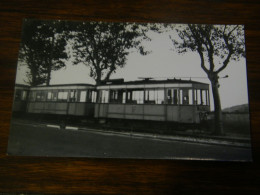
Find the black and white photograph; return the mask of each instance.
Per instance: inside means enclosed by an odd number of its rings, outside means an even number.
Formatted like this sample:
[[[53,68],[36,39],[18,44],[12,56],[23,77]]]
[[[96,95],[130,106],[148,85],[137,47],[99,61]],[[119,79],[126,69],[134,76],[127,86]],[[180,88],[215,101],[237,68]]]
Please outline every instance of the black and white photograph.
[[[74,157],[103,158],[146,159],[217,160],[215,161],[252,161],[246,58],[244,25],[206,24],[137,23],[124,23],[92,21],[72,21],[24,19],[17,67],[11,124],[7,154],[11,156]]]

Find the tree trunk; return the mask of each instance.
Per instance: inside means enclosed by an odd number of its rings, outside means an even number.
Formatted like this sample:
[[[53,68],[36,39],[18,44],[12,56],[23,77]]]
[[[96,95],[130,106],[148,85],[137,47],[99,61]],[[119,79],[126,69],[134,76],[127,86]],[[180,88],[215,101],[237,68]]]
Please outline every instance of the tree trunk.
[[[102,74],[101,70],[96,68],[95,72],[96,70],[96,75],[95,82],[96,80],[96,85],[100,85],[102,80]]]
[[[50,85],[51,75],[52,61],[53,60],[49,59],[47,70],[47,74],[46,85],[49,86]]]
[[[37,69],[36,71],[34,66],[31,66],[30,70],[31,74],[31,86],[37,86],[38,85],[37,76],[36,77],[37,73]]]
[[[222,135],[224,133],[223,128],[222,110],[221,106],[221,102],[219,92],[219,87],[218,78],[217,74],[214,74],[212,78],[212,76],[210,77],[209,78],[211,82],[213,96],[214,104],[214,116],[215,120],[214,129],[214,134],[218,135]]]
[[[95,78],[96,83],[97,87],[99,85],[101,85],[101,78],[102,80],[101,75],[101,71],[96,70],[97,74],[96,80]],[[96,96],[97,103],[100,103],[100,93],[98,90]]]
[[[111,68],[107,74],[104,80],[107,81],[109,80],[111,75],[115,69],[115,67],[111,67]]]
[[[50,84],[51,77],[51,73],[53,65],[52,62],[53,64],[53,51],[52,52],[51,50],[51,55],[49,57],[47,71],[47,76],[46,85],[49,86]],[[54,33],[53,36],[51,38],[51,42],[52,50],[53,50],[54,46]]]
[[[49,67],[48,69],[48,74],[47,72],[48,75],[47,76],[46,85],[49,86],[50,85],[51,73],[51,71]],[[51,65],[49,65],[50,68]]]

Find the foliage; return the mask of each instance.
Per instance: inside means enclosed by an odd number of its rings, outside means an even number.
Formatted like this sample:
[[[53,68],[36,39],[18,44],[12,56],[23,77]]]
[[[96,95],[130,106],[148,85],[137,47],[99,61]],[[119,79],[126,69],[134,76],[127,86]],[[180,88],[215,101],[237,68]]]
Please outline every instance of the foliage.
[[[180,38],[178,39],[170,37],[177,52],[181,54],[189,51],[198,53],[200,57],[201,61],[201,67],[207,75],[211,83],[212,90],[214,102],[215,114],[215,134],[223,134],[222,111],[221,106],[221,102],[219,93],[218,88],[220,87],[219,82],[219,78],[218,74],[226,68],[231,60],[236,61],[245,56],[244,37],[243,25],[208,25],[191,24],[187,25],[173,26]]]
[[[27,78],[28,76],[28,83],[33,86],[38,85],[46,83],[48,86],[51,78],[51,71],[59,70],[61,68],[65,66],[64,60],[68,57],[65,50],[66,44],[66,35],[64,32],[66,26],[63,22],[59,21],[51,21],[29,20],[25,20],[23,27],[22,41],[19,55],[19,59],[22,64],[28,66]]]
[[[117,69],[125,66],[127,59],[128,53],[135,51],[132,49],[137,49],[141,55],[145,55],[150,52],[144,50],[144,48],[141,44],[144,39],[150,41],[150,39],[146,34],[150,26],[147,24],[123,23],[115,23],[93,22],[84,22],[82,23],[77,23],[72,34],[74,45],[73,44],[74,56],[74,65],[79,63],[83,63],[90,68],[90,77],[94,78],[94,79],[98,85],[102,80],[108,80],[113,72],[114,74]]]
[[[190,24],[188,25],[174,26],[177,32],[181,41],[171,38],[175,47],[179,53],[184,53],[190,51],[198,53],[201,59],[201,66],[203,70],[207,73],[212,72],[218,73],[225,69],[228,64],[231,60],[237,61],[241,57],[245,57],[244,38],[244,33],[242,25],[203,25]]]

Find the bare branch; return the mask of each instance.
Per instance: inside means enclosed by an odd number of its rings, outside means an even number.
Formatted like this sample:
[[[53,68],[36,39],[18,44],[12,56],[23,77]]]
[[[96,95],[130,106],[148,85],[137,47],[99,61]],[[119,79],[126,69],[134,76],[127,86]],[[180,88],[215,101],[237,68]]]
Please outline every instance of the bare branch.
[[[190,24],[189,26],[190,30],[193,36],[193,37],[195,40],[197,47],[197,52],[198,52],[201,59],[201,68],[207,73],[210,71],[206,68],[205,63],[202,46],[202,43],[199,37],[196,32]]]

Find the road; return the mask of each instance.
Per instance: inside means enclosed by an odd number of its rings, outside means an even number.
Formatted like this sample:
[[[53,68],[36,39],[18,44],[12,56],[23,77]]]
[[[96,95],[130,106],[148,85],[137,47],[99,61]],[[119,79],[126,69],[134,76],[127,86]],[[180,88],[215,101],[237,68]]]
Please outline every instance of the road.
[[[173,141],[138,137],[105,133],[92,131],[72,130],[63,130],[55,128],[49,128],[44,125],[22,124],[12,123],[10,132],[8,148],[8,155],[29,156],[47,156],[70,157],[81,157],[114,158],[131,158],[160,159],[207,159],[207,160],[250,161],[252,157],[250,148],[246,148],[229,146],[206,144],[196,143],[192,143],[181,141]]]

